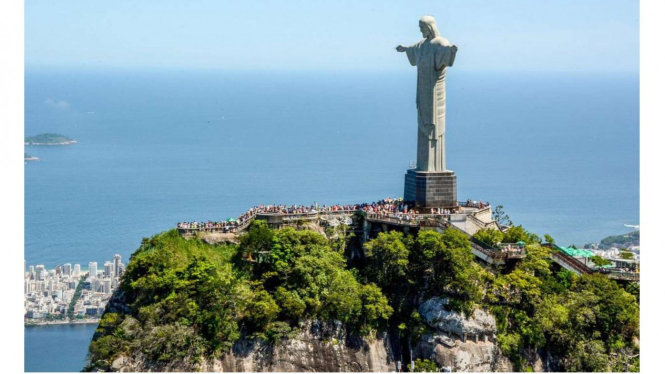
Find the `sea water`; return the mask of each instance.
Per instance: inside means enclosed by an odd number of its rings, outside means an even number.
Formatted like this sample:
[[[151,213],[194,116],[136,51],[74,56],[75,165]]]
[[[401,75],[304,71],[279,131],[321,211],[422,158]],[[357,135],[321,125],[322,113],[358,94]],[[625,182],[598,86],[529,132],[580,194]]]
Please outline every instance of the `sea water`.
[[[25,164],[25,259],[29,265],[44,264],[48,269],[64,263],[101,264],[119,253],[125,263],[144,238],[174,227],[180,221],[228,219],[257,204],[323,204],[367,202],[403,195],[404,173],[416,156],[415,69],[390,72],[240,72],[177,70],[109,70],[27,69],[25,79],[25,136],[47,132],[63,134],[79,141],[73,146],[26,147],[26,152],[42,160]],[[458,175],[458,198],[488,201],[494,206],[502,205],[512,221],[540,235],[548,234],[564,245],[597,242],[604,237],[630,231],[624,224],[639,224],[639,76],[635,74],[480,72],[450,69],[447,79],[446,166]],[[47,327],[25,330],[26,371],[80,371],[93,328],[73,329]],[[81,357],[67,350],[78,343]],[[27,354],[44,345],[40,356]]]
[[[97,326],[93,324],[66,324],[64,325],[30,326],[25,328],[25,337],[24,370],[28,372],[81,371],[86,363],[87,348]]]

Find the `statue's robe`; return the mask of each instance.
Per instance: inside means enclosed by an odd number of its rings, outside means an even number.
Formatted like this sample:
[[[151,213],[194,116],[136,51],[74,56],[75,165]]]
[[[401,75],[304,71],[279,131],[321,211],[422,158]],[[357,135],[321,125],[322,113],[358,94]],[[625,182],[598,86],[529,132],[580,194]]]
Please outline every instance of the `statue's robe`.
[[[446,102],[445,83],[446,67],[453,65],[457,47],[453,45],[445,38],[438,36],[431,39],[424,39],[412,46],[406,48],[406,53],[412,66],[417,66],[417,96],[416,100],[418,117],[417,171],[445,171],[445,120]]]

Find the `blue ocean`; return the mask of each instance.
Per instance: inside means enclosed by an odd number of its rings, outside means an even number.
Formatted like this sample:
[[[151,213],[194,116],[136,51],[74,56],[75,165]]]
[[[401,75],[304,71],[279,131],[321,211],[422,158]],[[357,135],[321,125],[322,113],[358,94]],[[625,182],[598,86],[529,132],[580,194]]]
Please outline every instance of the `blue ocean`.
[[[26,146],[26,152],[42,160],[25,164],[25,259],[29,265],[44,264],[48,269],[64,263],[104,262],[121,253],[125,264],[142,239],[174,227],[178,221],[219,220],[237,216],[256,204],[321,204],[366,202],[403,195],[404,173],[416,156],[415,69],[390,72],[345,71],[241,72],[190,70],[110,70],[25,69],[25,136],[48,132],[63,134],[79,141],[73,146]],[[558,243],[580,245],[632,230],[623,224],[639,225],[639,74],[604,74],[513,72],[481,72],[450,69],[447,76],[446,158],[448,168],[457,172],[459,200],[480,200],[502,206],[513,222],[541,235],[550,234]],[[47,327],[25,329],[25,371],[80,371],[94,327],[79,328]],[[40,348],[40,355],[27,354]]]

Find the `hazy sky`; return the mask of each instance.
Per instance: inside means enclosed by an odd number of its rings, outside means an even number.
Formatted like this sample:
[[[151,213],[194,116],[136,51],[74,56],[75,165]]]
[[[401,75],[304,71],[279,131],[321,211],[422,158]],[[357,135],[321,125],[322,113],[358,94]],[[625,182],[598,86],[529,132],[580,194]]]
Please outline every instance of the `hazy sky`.
[[[425,14],[434,15],[443,36],[460,47],[455,68],[467,70],[549,70],[637,72],[639,68],[639,2],[635,0],[513,0],[365,1],[151,1],[129,2],[25,0],[25,63],[27,67],[45,66],[110,67],[170,67],[240,69],[360,69],[387,70],[409,68],[406,58],[393,50],[397,44],[410,45],[421,39],[417,21]]]

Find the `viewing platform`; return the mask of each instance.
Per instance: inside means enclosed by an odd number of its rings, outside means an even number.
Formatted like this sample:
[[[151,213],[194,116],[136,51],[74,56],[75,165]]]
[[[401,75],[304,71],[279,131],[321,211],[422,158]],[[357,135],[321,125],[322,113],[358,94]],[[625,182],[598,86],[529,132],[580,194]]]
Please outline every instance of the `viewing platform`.
[[[219,222],[180,222],[176,227],[181,233],[200,232],[212,232],[239,233],[246,229],[253,219],[264,220],[273,225],[290,224],[301,222],[315,222],[325,216],[352,215],[359,212],[367,213],[367,220],[377,221],[399,225],[418,227],[422,221],[444,218],[453,223],[464,221],[469,217],[475,229],[469,230],[474,232],[481,228],[500,228],[496,222],[492,221],[491,214],[491,206],[480,203],[459,202],[458,206],[450,208],[439,209],[446,212],[442,213],[433,208],[421,209],[421,212],[417,212],[412,209],[408,212],[396,211],[382,211],[374,212],[370,209],[366,209],[367,205],[359,204],[352,208],[333,209],[324,207],[306,207],[304,211],[290,212],[276,211],[272,208],[260,209],[254,208],[236,219],[229,219]]]
[[[343,218],[349,222],[354,215],[362,214],[370,232],[400,230],[415,232],[421,229],[429,229],[442,232],[448,228],[454,228],[466,234],[470,240],[472,252],[477,258],[491,265],[501,265],[511,261],[518,261],[527,257],[527,251],[525,245],[517,243],[504,243],[497,245],[491,245],[476,240],[472,235],[480,229],[501,229],[500,225],[492,219],[491,205],[487,205],[481,202],[459,202],[455,208],[421,209],[419,213],[412,209],[401,210],[376,208],[400,203],[399,199],[388,203],[300,207],[268,206],[254,207],[236,219],[229,219],[219,222],[183,222],[178,224],[177,229],[183,236],[193,236],[197,233],[220,233],[235,237],[247,230],[253,220],[257,219],[266,221],[271,228],[280,228],[286,226],[300,226],[308,224],[326,224],[332,220]],[[614,269],[596,269],[588,267],[585,263],[567,253],[561,248],[555,245],[545,243],[544,245],[553,249],[551,259],[563,268],[578,274],[590,274],[598,272],[612,279],[626,281],[639,282],[639,272]]]

